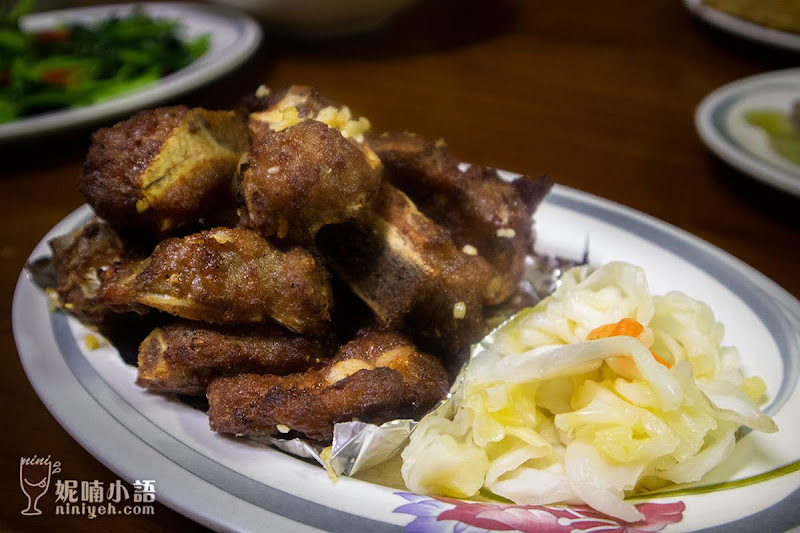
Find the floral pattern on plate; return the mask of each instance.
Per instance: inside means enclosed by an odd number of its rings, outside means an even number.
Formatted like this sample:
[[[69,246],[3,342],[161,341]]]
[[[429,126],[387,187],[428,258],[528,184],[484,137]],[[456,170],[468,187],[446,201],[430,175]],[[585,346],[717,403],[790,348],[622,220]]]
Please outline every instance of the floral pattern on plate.
[[[604,515],[587,506],[539,506],[470,502],[455,499],[427,497],[405,492],[396,493],[409,502],[394,509],[395,513],[409,514],[417,517],[405,527],[407,533],[479,533],[493,531],[520,531],[524,533],[566,533],[571,532],[612,533],[639,533],[661,531],[665,526],[679,522],[683,519],[684,503],[680,501],[669,503],[639,503],[635,506],[646,518],[634,523],[629,523]]]

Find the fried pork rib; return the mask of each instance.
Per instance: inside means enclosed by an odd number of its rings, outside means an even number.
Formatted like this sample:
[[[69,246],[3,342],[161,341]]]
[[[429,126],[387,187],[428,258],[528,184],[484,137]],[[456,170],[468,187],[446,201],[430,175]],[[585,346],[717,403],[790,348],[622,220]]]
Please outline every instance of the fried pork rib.
[[[447,375],[437,359],[416,349],[406,337],[396,333],[367,330],[360,333],[356,339],[342,346],[335,357],[323,368],[286,376],[247,374],[211,380],[208,390],[210,428],[218,432],[257,437],[283,435],[292,431],[318,441],[331,441],[334,423],[356,419],[377,424],[397,418],[420,417],[445,396],[448,389]]]
[[[363,152],[352,142],[342,136],[340,131],[316,120],[304,120],[282,131],[265,130],[253,144],[242,167],[239,189],[245,205],[243,220],[245,225],[257,229],[265,236],[275,236],[279,239],[298,244],[311,244],[317,231],[323,226],[361,217],[374,197],[380,183],[380,175],[369,163]]]
[[[440,142],[433,144],[413,134],[388,134],[367,140],[370,123],[306,86],[292,86],[273,94],[263,88],[233,111],[210,111],[178,106],[147,111],[95,133],[78,187],[99,216],[74,233],[52,241],[59,297],[65,308],[90,325],[112,323],[137,332],[132,347],[138,346],[138,385],[151,391],[208,397],[210,426],[216,432],[255,437],[299,437],[330,442],[335,423],[356,419],[378,424],[388,420],[422,416],[447,395],[449,379],[465,364],[469,347],[485,335],[490,320],[524,304],[519,282],[533,243],[531,216],[551,184],[545,179],[502,180],[494,169],[473,166],[463,171]],[[132,318],[131,312],[148,314],[145,320]],[[332,319],[335,285],[338,310]]]
[[[372,151],[359,142],[370,125],[366,119],[352,120],[348,108],[337,108],[322,98],[311,87],[292,86],[265,111],[251,114],[248,122],[254,142],[239,166],[238,189],[245,207],[242,219],[244,225],[258,230],[265,236],[305,245],[312,244],[316,232],[323,226],[363,217],[380,185],[379,161]]]
[[[417,210],[407,196],[390,185],[384,184],[376,204],[374,215],[364,227],[350,224],[329,227],[320,234],[318,245],[329,261],[333,269],[372,310],[379,324],[391,327],[404,327],[424,349],[443,355],[449,371],[456,371],[464,361],[465,350],[484,335],[483,302],[494,298],[490,293],[493,270],[482,258],[460,252],[453,243],[448,233]]]
[[[283,375],[299,372],[330,357],[331,351],[325,342],[319,339],[299,336],[277,326],[244,327],[216,326],[185,321],[179,321],[161,328],[155,328],[140,346],[138,357],[138,373],[137,384],[152,391],[193,395],[205,395],[207,385],[212,377],[227,376],[245,373],[264,373]]]
[[[123,241],[117,232],[102,219],[92,218],[86,224],[72,232],[54,239],[49,243],[53,253],[53,261],[57,272],[56,289],[62,306],[85,323],[97,326],[102,326],[115,317],[115,313],[101,298],[102,287],[117,265],[130,256]],[[144,311],[143,307],[135,307],[130,310]]]
[[[409,195],[421,211],[450,232],[456,245],[469,253],[477,253],[488,261],[500,275],[495,285],[493,305],[502,302],[513,293],[523,274],[525,257],[533,251],[533,240],[531,216],[552,185],[546,178],[533,179],[524,175],[511,182],[502,180],[494,169],[473,166],[464,171],[460,170],[458,161],[449,155],[445,146],[440,143],[432,143],[417,135],[408,133],[386,133],[367,142],[384,163],[386,177],[397,187]]]
[[[122,308],[127,305],[146,305],[186,319],[219,324],[257,324],[273,320],[297,333],[320,335],[327,333],[332,301],[329,274],[310,252],[297,247],[282,251],[274,247],[255,231],[238,228],[216,228],[180,238],[162,240],[148,258],[120,268],[103,289],[102,297],[106,302]]]
[[[219,205],[222,200],[232,198],[231,185],[238,160],[249,144],[249,135],[242,119],[233,111],[209,111],[204,109],[176,106],[140,112],[127,120],[97,131],[94,135],[79,183],[79,189],[97,214],[119,229],[144,230],[150,233],[163,233],[194,222]]]

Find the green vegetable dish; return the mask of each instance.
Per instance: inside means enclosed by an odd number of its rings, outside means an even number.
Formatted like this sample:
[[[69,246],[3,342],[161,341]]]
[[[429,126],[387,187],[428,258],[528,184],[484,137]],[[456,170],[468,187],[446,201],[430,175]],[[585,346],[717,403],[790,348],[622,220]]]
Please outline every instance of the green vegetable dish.
[[[777,109],[755,109],[747,111],[744,115],[745,120],[751,125],[761,129],[767,136],[769,145],[773,151],[783,158],[796,165],[800,165],[800,99],[794,105],[793,111],[789,114]]]
[[[138,89],[188,65],[201,56],[208,49],[209,35],[202,35],[187,42],[178,37],[179,21],[152,18],[138,9],[125,17],[102,20],[92,25],[64,24],[45,31],[27,33],[20,28],[20,18],[32,9],[32,0],[22,0],[6,11],[0,8],[0,124],[44,112],[88,105]]]

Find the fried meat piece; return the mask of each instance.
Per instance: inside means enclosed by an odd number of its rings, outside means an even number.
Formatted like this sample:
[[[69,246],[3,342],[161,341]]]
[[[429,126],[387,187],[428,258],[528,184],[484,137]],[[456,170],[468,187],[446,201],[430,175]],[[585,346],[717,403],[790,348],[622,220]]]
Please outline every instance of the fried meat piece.
[[[410,196],[422,212],[449,231],[458,247],[484,257],[498,272],[492,304],[501,303],[513,293],[524,271],[524,258],[533,251],[532,215],[552,185],[546,178],[536,179],[524,176],[510,182],[501,179],[495,169],[473,166],[464,171],[460,170],[458,160],[450,156],[442,143],[432,143],[415,134],[405,133],[387,133],[367,141],[384,164],[386,177],[397,187]]]
[[[131,253],[118,233],[103,220],[95,217],[81,227],[70,233],[56,238],[49,243],[53,253],[53,260],[57,275],[55,288],[58,294],[61,306],[87,324],[102,327],[115,318],[116,313],[101,298],[102,287],[115,268],[124,261],[130,260]],[[142,306],[134,306],[130,310],[141,312],[147,310]]]
[[[347,107],[336,107],[331,101],[320,96],[315,88],[303,86],[291,86],[276,97],[265,97],[271,104],[266,110],[249,114],[248,124],[253,140],[251,148],[242,159],[238,173],[238,190],[245,207],[242,216],[243,225],[259,230],[265,236],[305,245],[312,244],[315,234],[321,227],[363,217],[380,185],[380,162],[375,154],[363,144],[363,132],[369,128],[369,122],[364,117],[354,121]]]
[[[418,211],[406,195],[390,185],[383,184],[373,216],[363,228],[353,224],[332,226],[321,233],[317,243],[333,269],[371,309],[380,325],[404,328],[422,348],[443,356],[449,371],[456,371],[464,361],[465,350],[485,334],[482,312],[494,271],[482,258],[465,254],[456,248],[448,233]]]
[[[219,324],[257,324],[273,320],[295,332],[303,334],[323,335],[327,332],[332,300],[329,274],[310,252],[297,247],[284,251],[277,249],[254,231],[240,228],[216,228],[180,238],[173,238],[162,241],[148,258],[119,269],[103,289],[102,296],[105,302],[119,306],[143,304],[186,319]]]
[[[216,207],[224,200],[233,201],[231,185],[239,158],[249,145],[249,134],[242,118],[232,111],[211,111],[183,106],[175,106],[143,111],[124,121],[95,132],[79,182],[79,189],[97,214],[119,229],[143,230],[157,234],[194,222]]]
[[[211,380],[208,390],[210,427],[215,431],[255,437],[278,436],[291,432],[319,441],[331,441],[334,423],[356,419],[377,424],[397,418],[420,417],[446,396],[448,388],[447,375],[437,359],[416,349],[406,337],[397,333],[366,330],[339,349],[336,356],[323,368],[286,376],[247,374]]]
[[[317,231],[325,225],[343,222],[363,216],[376,193],[380,183],[380,175],[356,144],[342,136],[340,131],[316,120],[304,120],[281,131],[273,131],[268,128],[254,142],[240,168],[239,189],[245,207],[242,220],[245,225],[258,230],[266,237],[275,236],[279,239],[298,244],[311,244]]]
[[[331,352],[324,340],[296,335],[278,326],[268,325],[257,327],[216,326],[185,321],[179,321],[161,328],[155,328],[139,347],[137,384],[152,391],[204,396],[211,377],[227,376],[245,373],[264,373],[283,375],[304,371],[310,366],[330,357]]]

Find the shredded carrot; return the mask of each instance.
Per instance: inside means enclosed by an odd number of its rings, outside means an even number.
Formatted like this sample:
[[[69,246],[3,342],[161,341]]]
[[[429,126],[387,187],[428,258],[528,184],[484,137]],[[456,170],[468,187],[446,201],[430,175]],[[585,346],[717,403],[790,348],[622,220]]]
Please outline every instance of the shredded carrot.
[[[619,321],[620,322],[607,324],[594,329],[587,335],[587,340],[593,340],[616,336],[625,336],[638,337],[644,330],[644,326],[634,319],[624,318]]]
[[[642,334],[644,330],[644,326],[637,321],[629,318],[622,318],[619,322],[602,325],[592,330],[587,336],[587,340],[594,340],[616,336],[630,336],[635,338]],[[657,362],[669,368],[673,365],[659,356],[651,350],[650,351]]]
[[[614,336],[625,336],[638,337],[644,331],[644,327],[642,324],[635,320],[627,318],[622,318],[617,324],[612,334]]]
[[[607,325],[600,326],[592,330],[587,336],[587,340],[594,340],[608,337],[613,336],[613,332],[617,325],[616,323],[606,324]]]
[[[652,350],[649,351],[656,360],[658,362],[668,368],[671,368],[672,366],[669,362],[665,360],[658,355]]]

